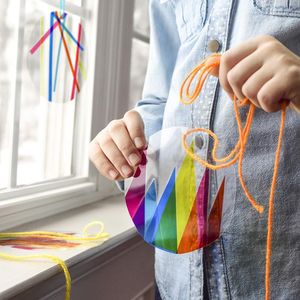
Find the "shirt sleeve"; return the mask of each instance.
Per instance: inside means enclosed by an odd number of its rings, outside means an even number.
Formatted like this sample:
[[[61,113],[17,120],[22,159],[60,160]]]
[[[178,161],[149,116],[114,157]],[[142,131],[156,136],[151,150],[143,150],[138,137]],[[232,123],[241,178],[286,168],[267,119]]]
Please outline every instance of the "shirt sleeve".
[[[168,96],[178,51],[180,44],[179,36],[177,30],[176,20],[172,0],[150,0],[150,51],[147,71],[143,91],[142,99],[138,101],[135,109],[141,116],[144,122],[146,139],[150,136],[161,129],[165,107]],[[124,191],[124,181],[118,181],[117,184],[120,190]]]
[[[150,0],[150,51],[147,71],[144,86],[142,98],[136,105],[135,110],[139,112],[144,122],[145,128],[145,134],[147,138],[154,133],[161,129],[165,106],[168,96],[178,51],[180,45],[180,41],[177,29],[176,20],[172,0]]]

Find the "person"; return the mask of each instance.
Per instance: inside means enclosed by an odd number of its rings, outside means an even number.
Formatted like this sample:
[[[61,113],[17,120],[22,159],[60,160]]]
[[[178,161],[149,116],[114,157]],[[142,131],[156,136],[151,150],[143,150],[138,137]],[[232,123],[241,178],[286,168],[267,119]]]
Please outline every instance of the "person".
[[[234,94],[240,99],[247,98],[257,106],[243,163],[243,174],[247,185],[259,203],[267,209],[279,128],[281,103],[286,100],[290,105],[287,110],[275,197],[271,267],[271,299],[300,299],[299,233],[300,191],[300,117],[296,111],[300,106],[300,1],[258,0],[249,1],[233,0],[150,0],[151,45],[148,69],[142,98],[134,109],[127,112],[122,119],[111,121],[90,143],[90,158],[101,174],[113,180],[120,180],[130,177],[141,159],[140,150],[146,147],[149,136],[163,128],[177,126],[210,128],[218,135],[221,143],[219,151],[220,156],[228,154],[238,139],[233,106],[230,95]],[[225,198],[231,205],[231,214],[228,218],[229,224],[218,240],[203,249],[180,255],[156,249],[155,262],[155,273],[159,294],[157,298],[174,300],[199,299],[263,299],[265,295],[265,252],[268,209],[260,215],[252,208],[239,183],[237,165],[211,173],[209,192],[212,199],[224,175],[227,179]],[[213,52],[222,53],[219,69],[214,71],[215,76],[209,76],[198,100],[186,107],[179,102],[180,87],[187,74],[201,61]],[[202,142],[198,150],[202,157],[210,159],[212,144],[206,135],[200,133],[198,137]],[[247,108],[241,108],[241,119],[245,120]]]

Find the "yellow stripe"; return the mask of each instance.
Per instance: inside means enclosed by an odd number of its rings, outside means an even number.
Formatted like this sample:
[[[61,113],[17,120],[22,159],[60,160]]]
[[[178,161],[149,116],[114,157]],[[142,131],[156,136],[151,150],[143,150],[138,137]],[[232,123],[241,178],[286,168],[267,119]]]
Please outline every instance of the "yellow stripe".
[[[189,218],[190,212],[191,212],[196,195],[196,177],[195,170],[194,161],[188,154],[184,159],[181,167],[177,176],[175,185],[176,193],[176,210],[177,232],[177,247],[179,246],[180,242]],[[190,147],[191,151],[194,152],[194,143],[192,143]]]

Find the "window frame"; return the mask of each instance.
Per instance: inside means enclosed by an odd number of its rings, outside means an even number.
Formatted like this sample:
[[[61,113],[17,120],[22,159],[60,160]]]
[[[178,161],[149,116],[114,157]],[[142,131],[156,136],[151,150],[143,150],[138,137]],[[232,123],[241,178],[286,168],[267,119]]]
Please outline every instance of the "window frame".
[[[74,137],[86,145],[107,123],[110,119],[121,117],[128,107],[129,99],[129,94],[131,47],[133,32],[133,22],[134,0],[101,0],[97,1],[89,0],[83,0],[84,10],[73,4],[66,2],[66,9],[85,18],[85,25],[92,29],[90,33],[89,58],[89,65],[95,68],[89,68],[88,75],[91,81],[91,87],[85,96],[89,101],[78,101],[76,104],[79,111],[84,108],[84,113],[76,114],[75,131],[83,135]],[[74,174],[87,173],[85,177],[66,177],[62,179],[48,181],[23,187],[14,188],[0,193],[0,230],[3,230],[59,213],[100,200],[119,193],[114,183],[105,179],[90,163],[88,169],[72,170]],[[82,164],[78,164],[82,158],[88,156],[87,147],[73,147],[72,165],[84,168]],[[40,0],[59,9],[60,0]],[[20,107],[17,100],[13,112],[18,115]],[[14,122],[11,134],[18,130],[18,123]],[[14,99],[20,96],[17,91]],[[91,116],[92,123],[87,122]],[[27,0],[21,0],[21,5]],[[79,144],[74,140],[74,145]],[[12,153],[12,158],[17,153]]]

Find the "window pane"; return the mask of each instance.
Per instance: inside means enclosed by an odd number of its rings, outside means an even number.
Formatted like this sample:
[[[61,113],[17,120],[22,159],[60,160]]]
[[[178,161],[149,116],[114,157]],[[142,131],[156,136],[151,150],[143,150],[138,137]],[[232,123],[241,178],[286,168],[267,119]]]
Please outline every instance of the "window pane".
[[[61,38],[59,28],[53,31],[53,55],[52,92],[49,97],[49,81],[50,76],[49,69],[50,46],[49,38],[43,43],[35,53],[31,54],[29,50],[50,27],[49,15],[52,8],[37,1],[27,1],[23,54],[22,83],[18,161],[17,178],[17,185],[24,185],[72,175],[72,152],[76,102],[71,101],[73,78],[68,62],[68,56],[63,43],[59,52]],[[79,18],[69,14],[64,25],[77,37]],[[72,47],[73,43],[65,33],[70,58],[74,69],[77,47]],[[86,62],[79,56],[84,66]],[[81,86],[80,77],[77,82]],[[50,96],[52,102],[48,102]]]
[[[134,107],[137,101],[141,99],[144,81],[147,67],[149,50],[149,44],[133,38],[132,44],[132,48],[131,69],[131,75],[130,98],[130,108]]]
[[[150,33],[148,7],[148,0],[135,0],[134,22],[134,30],[135,30],[144,35],[148,37],[149,37]]]
[[[19,13],[19,1],[0,1],[0,10],[2,16],[0,20],[0,42],[1,46],[0,65],[0,171],[0,189],[6,187],[8,182],[9,154],[10,150],[9,147],[10,137],[9,135],[12,123],[10,115],[11,116],[14,93],[13,94],[15,79],[15,73],[17,49],[17,45],[18,23],[16,19]]]
[[[65,3],[69,2],[78,6],[81,6],[82,4],[82,0],[68,0],[70,1],[65,1]]]

